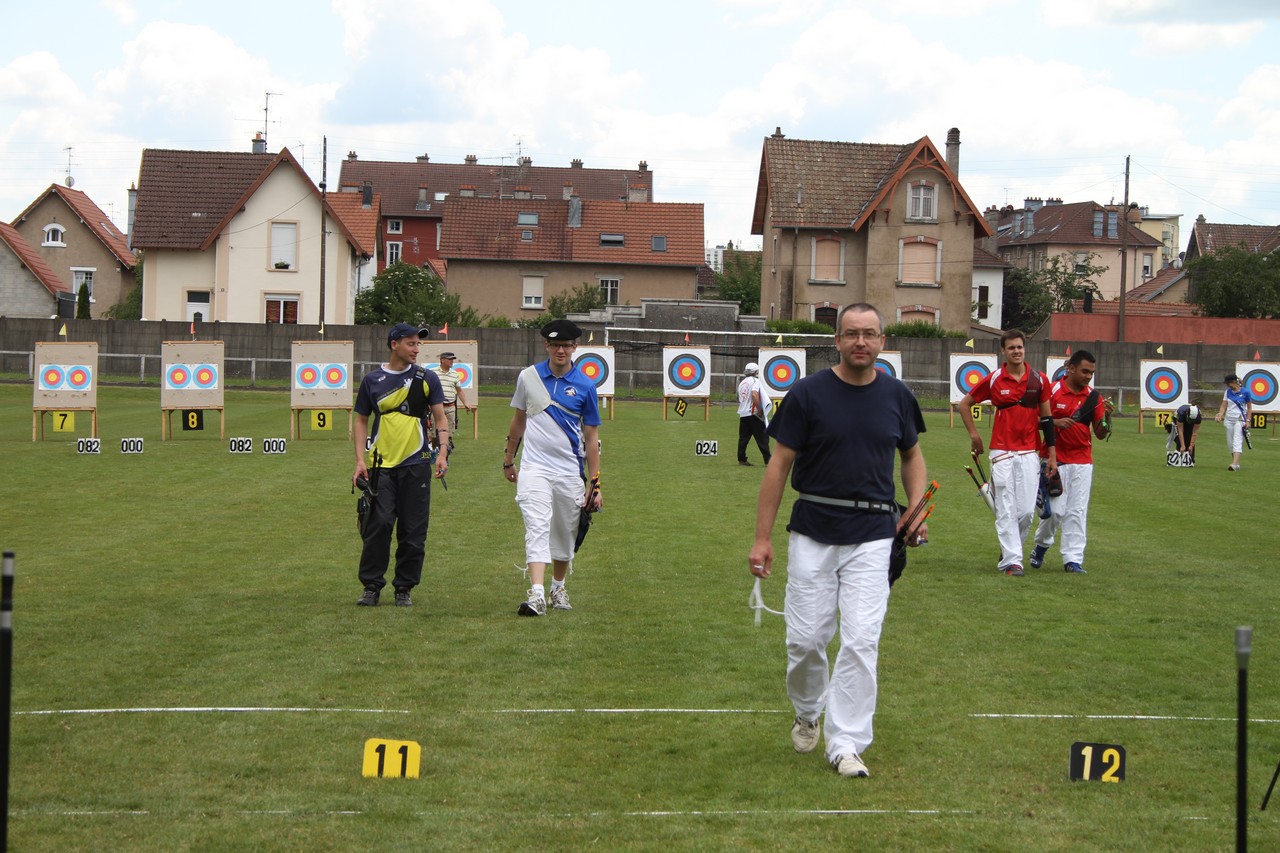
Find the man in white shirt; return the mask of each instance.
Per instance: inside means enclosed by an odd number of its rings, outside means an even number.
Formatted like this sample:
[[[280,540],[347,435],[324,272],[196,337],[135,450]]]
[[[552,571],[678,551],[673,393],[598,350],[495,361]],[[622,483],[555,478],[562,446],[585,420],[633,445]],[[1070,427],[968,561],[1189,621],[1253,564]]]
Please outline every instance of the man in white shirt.
[[[739,436],[737,453],[738,463],[744,466],[751,466],[747,456],[748,444],[753,438],[762,455],[764,464],[768,465],[771,457],[766,430],[768,423],[768,409],[771,404],[766,387],[758,377],[759,365],[751,361],[744,367],[744,376],[737,388],[739,424]]]

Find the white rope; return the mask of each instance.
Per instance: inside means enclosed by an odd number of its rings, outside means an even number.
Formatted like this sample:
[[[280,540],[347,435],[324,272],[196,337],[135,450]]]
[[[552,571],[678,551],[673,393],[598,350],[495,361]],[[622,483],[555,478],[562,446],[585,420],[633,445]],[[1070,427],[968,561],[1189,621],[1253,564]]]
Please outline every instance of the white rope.
[[[762,611],[781,616],[786,614],[782,611],[778,611],[767,607],[763,601],[761,590],[761,580],[758,576],[755,580],[752,591],[749,597],[748,606],[755,611],[754,616],[755,624],[758,628],[761,624],[761,613]]]

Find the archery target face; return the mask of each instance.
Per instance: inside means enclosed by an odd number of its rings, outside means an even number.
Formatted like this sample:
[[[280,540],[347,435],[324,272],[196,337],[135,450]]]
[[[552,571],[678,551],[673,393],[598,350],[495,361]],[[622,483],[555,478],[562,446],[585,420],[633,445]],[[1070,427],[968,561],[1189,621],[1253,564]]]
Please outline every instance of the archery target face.
[[[297,387],[310,389],[315,387],[321,382],[321,371],[319,366],[314,364],[302,364],[297,367],[295,371],[295,383]]]
[[[760,367],[759,376],[770,393],[771,397],[778,398],[785,395],[802,378],[806,375],[806,359],[805,350],[797,348],[793,349],[759,348],[756,361]]]
[[[1188,402],[1187,365],[1186,361],[1166,361],[1142,360],[1140,375],[1140,409],[1168,409],[1175,408]]]
[[[92,380],[92,373],[89,367],[82,365],[75,365],[68,368],[66,372],[66,384],[71,390],[80,391],[88,388]]]
[[[189,365],[181,364],[172,364],[166,369],[165,378],[165,388],[173,390],[187,389],[191,384],[192,380],[192,373]]]
[[[192,374],[195,387],[201,390],[210,390],[218,387],[219,372],[218,368],[211,364],[202,364],[195,367]]]
[[[980,382],[992,373],[998,365],[998,356],[992,355],[954,353],[950,355],[950,370],[952,378],[950,392],[950,403],[957,404]]]
[[[1278,402],[1278,385],[1280,385],[1280,363],[1254,362],[1237,362],[1235,372],[1241,378],[1243,389],[1251,392],[1253,411],[1269,413],[1280,412],[1280,402]]]
[[[710,391],[710,348],[670,347],[664,350],[664,395],[670,397],[707,397]]]
[[[455,362],[454,369],[460,376],[459,387],[465,390],[472,389],[474,382],[474,372],[471,364],[467,363]]]
[[[896,351],[882,351],[875,361],[875,368],[880,372],[897,379],[901,380],[903,371],[901,353]]]
[[[598,396],[613,396],[615,389],[612,347],[596,347],[584,346],[577,349],[574,358],[575,366],[595,385]]]
[[[66,376],[66,368],[61,365],[47,365],[42,368],[40,375],[40,384],[39,386],[41,390],[59,390],[64,387]]]
[[[346,364],[327,364],[322,367],[320,371],[325,387],[332,389],[344,389],[348,387],[348,378],[349,372]]]

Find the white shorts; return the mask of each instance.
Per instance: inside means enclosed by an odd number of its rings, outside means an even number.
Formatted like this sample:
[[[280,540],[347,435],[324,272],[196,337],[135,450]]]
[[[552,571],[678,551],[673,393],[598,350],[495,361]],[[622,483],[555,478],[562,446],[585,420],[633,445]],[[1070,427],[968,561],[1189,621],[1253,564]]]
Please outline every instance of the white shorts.
[[[525,526],[526,563],[571,562],[581,508],[585,502],[585,486],[580,478],[531,465],[523,465],[518,473],[516,501],[520,508]]]

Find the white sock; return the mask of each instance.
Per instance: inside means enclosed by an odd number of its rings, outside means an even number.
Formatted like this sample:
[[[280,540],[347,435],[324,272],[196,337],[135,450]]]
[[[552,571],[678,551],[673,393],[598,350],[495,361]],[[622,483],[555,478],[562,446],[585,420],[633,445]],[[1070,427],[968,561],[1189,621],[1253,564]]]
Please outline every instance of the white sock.
[[[531,584],[532,591],[536,593],[537,597],[545,598],[545,589],[543,584]]]
[[[557,580],[553,578],[551,585],[552,592],[559,590],[564,588],[565,584],[564,580]]]

